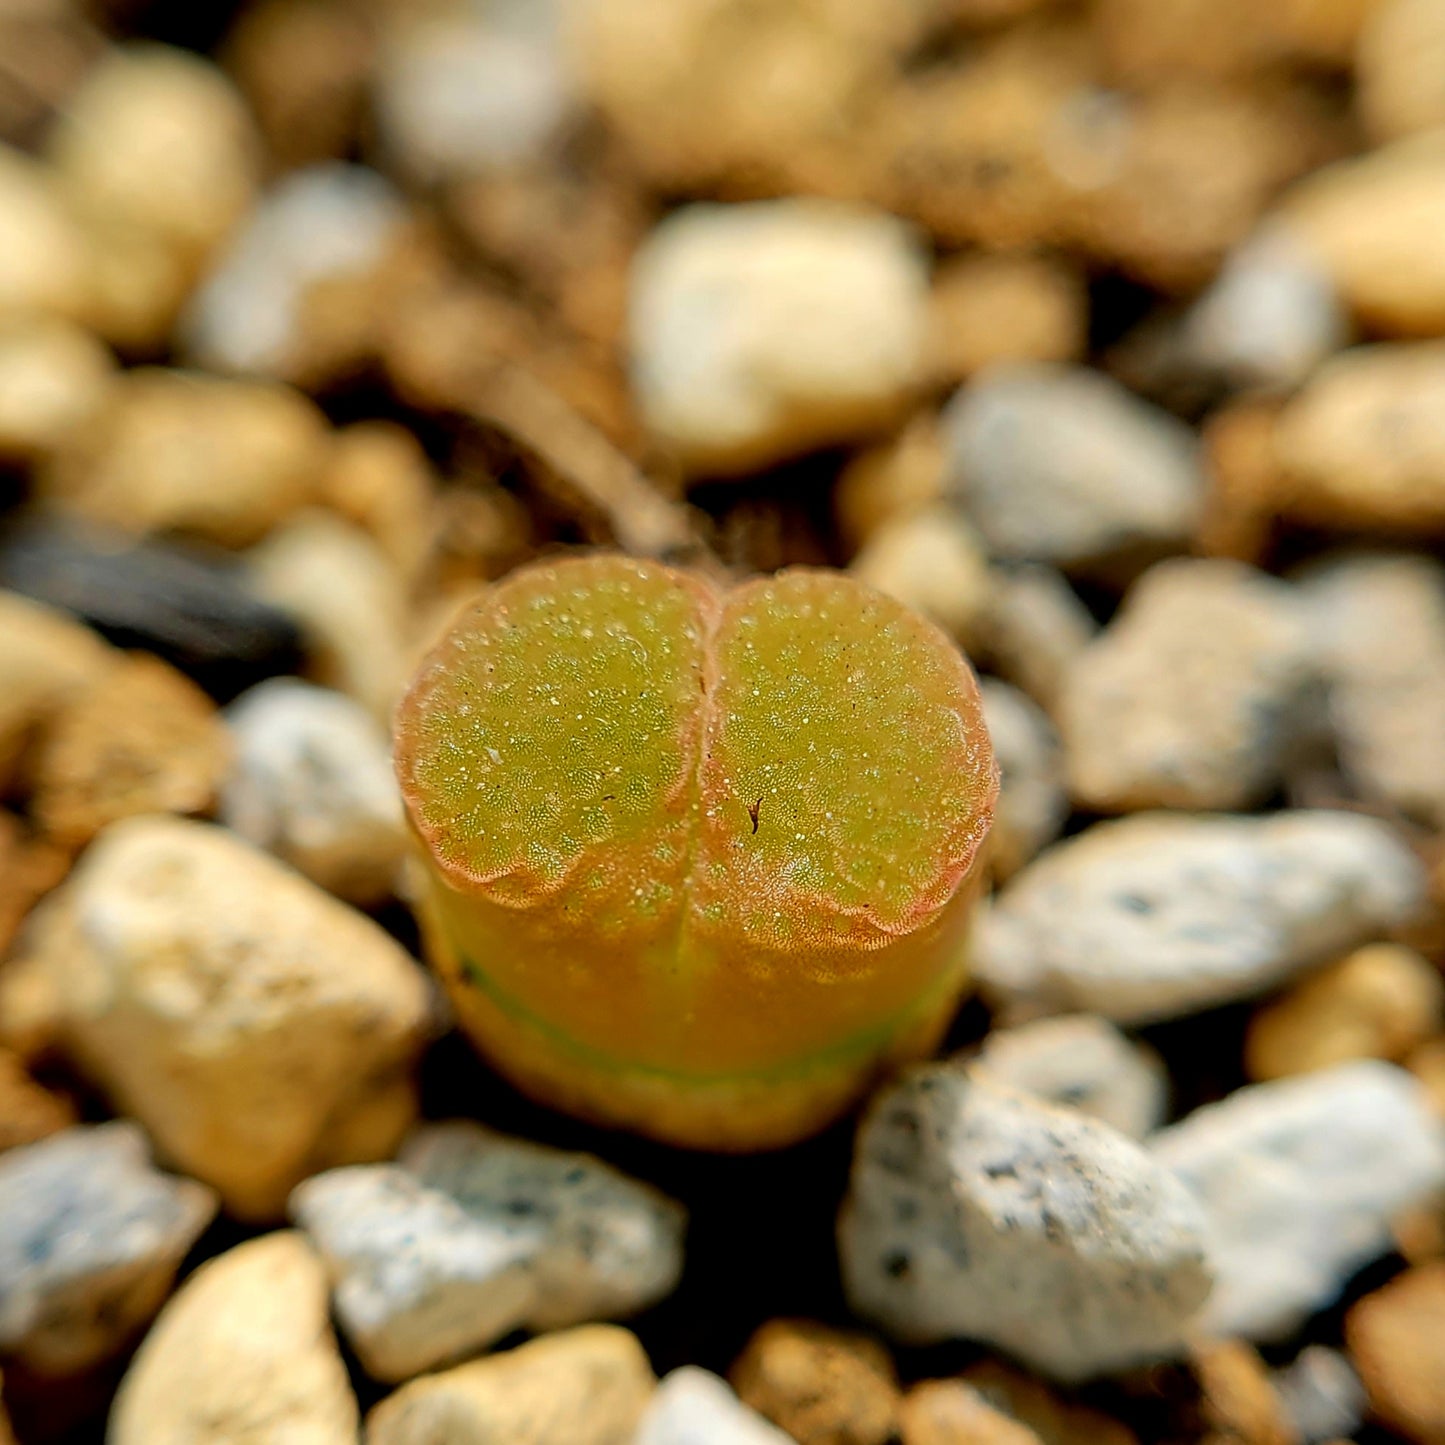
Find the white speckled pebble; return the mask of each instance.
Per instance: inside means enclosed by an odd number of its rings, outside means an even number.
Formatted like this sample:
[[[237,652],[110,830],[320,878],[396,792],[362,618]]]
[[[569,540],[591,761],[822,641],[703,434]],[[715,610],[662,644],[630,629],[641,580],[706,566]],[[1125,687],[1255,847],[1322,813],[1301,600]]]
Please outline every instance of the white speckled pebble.
[[[694,1365],[676,1369],[662,1379],[632,1445],[792,1445],[792,1438],[742,1402],[723,1379]]]

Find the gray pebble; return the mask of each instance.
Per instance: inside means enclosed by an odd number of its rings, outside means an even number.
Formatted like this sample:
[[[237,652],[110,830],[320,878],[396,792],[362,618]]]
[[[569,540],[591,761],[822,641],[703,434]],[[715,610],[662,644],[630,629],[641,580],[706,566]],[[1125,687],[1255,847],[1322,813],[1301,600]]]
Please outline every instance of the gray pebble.
[[[988,845],[990,864],[995,878],[1008,877],[1056,838],[1069,812],[1063,781],[1063,759],[1057,736],[1047,714],[1023,692],[994,678],[980,680],[980,692],[986,721],[1001,774],[1000,793]]]
[[[793,1445],[792,1438],[739,1400],[727,1383],[715,1374],[694,1366],[684,1366],[669,1373],[660,1383],[638,1429],[632,1445]]]
[[[1351,1436],[1363,1423],[1368,1410],[1368,1399],[1362,1383],[1344,1354],[1322,1345],[1309,1345],[1289,1365],[1272,1373],[1273,1386],[1304,1445],[1319,1445]]]

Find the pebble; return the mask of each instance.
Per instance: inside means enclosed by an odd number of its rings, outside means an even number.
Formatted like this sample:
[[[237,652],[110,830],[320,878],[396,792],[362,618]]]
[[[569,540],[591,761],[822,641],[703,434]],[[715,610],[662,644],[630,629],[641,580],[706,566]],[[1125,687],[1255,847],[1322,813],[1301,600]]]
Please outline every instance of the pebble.
[[[48,169],[23,152],[0,142],[0,318],[53,317],[75,321],[89,320],[94,309],[92,258],[88,236],[69,213]]]
[[[874,529],[848,568],[858,580],[892,596],[934,620],[955,638],[965,641],[975,638],[990,607],[990,574],[986,555],[974,532],[952,508],[937,504],[888,518]]]
[[[66,1098],[40,1085],[27,1071],[19,1055],[8,1048],[0,1047],[0,1153],[37,1142],[53,1135],[75,1123],[77,1116],[74,1105]]]
[[[1390,1219],[1445,1186],[1445,1127],[1430,1112],[1419,1082],[1396,1066],[1373,1060],[1341,1064],[1300,1077],[1243,1088],[1153,1136],[1153,1157],[1185,1183],[1204,1207],[1215,1288],[1198,1324],[1206,1331],[1268,1343],[1288,1337],[1313,1313],[1333,1302],[1354,1272],[1390,1250]]]
[[[410,612],[403,580],[384,551],[361,528],[320,509],[304,512],[248,554],[248,575],[256,594],[291,617],[301,633],[313,680],[346,693],[367,708],[387,728],[413,663],[406,640]]]
[[[979,686],[985,717],[1002,780],[988,845],[989,865],[997,881],[1012,875],[1057,837],[1069,812],[1063,774],[1063,758],[1057,734],[1047,714],[1024,691],[992,678],[982,678]]]
[[[1424,902],[1425,878],[1419,862],[1388,826],[1364,815],[1326,810],[1296,810],[1269,817],[1143,814],[1097,824],[1047,851],[1008,883],[982,917],[975,936],[975,970],[985,994],[1017,1011],[1054,1012],[1085,1010],[1128,1025],[1163,1020],[1249,997],[1410,920]]]
[[[1437,724],[1445,709],[1445,568],[1432,558],[1408,554],[1346,555],[1310,569],[1301,579],[1329,696],[1328,715],[1342,772],[1364,799],[1396,809],[1436,830],[1445,829],[1445,732]]]
[[[1051,715],[1055,713],[1068,667],[1098,633],[1099,627],[1069,583],[1058,570],[1039,564],[1008,564],[993,568],[993,606],[986,623],[982,653],[994,671],[1038,702]]]
[[[110,823],[126,817],[150,813],[200,814],[210,812],[231,764],[232,744],[213,703],[195,684],[166,663],[147,653],[127,654],[101,678],[62,707],[52,720],[33,762],[31,813],[49,839],[68,849],[80,849]]]
[[[1445,125],[1445,99],[1438,80],[1445,66],[1445,5],[1439,0],[1385,0],[1373,6],[1362,30],[1355,56],[1356,103],[1368,132],[1375,141],[1382,142]]]
[[[1101,373],[1079,366],[1024,363],[992,368],[954,396],[944,415],[947,456],[945,491],[961,505],[995,557],[1049,562],[1069,569],[1181,546],[1194,527],[1203,485],[1194,437],[1182,423],[1144,402]]]
[[[926,1344],[964,1336],[1004,1350],[1038,1372],[1070,1383],[1176,1354],[1187,1322],[1210,1292],[1200,1209],[1188,1191],[1132,1142],[1100,1122],[973,1079],[957,1067],[919,1067],[876,1096],[859,1130],[851,1186],[838,1226],[844,1285],[852,1309],[907,1344]]]
[[[1352,1436],[1364,1421],[1367,1405],[1364,1388],[1346,1357],[1337,1350],[1317,1344],[1306,1346],[1292,1362],[1274,1373],[1274,1387],[1304,1445],[1318,1445]]]
[[[1055,1394],[1035,1378],[993,1359],[985,1359],[965,1369],[959,1378],[975,1390],[990,1404],[1025,1424],[1037,1434],[1045,1445],[1138,1445],[1133,1432],[1111,1416]]]
[[[1346,1346],[1367,1392],[1372,1413],[1386,1424],[1421,1445],[1436,1445],[1445,1438],[1445,1262],[1435,1262],[1412,1268],[1353,1305],[1345,1319]]]
[[[357,1166],[328,1172],[304,1182],[292,1197],[291,1212],[316,1241],[334,1273],[338,1317],[371,1375],[397,1382],[481,1350],[515,1329],[547,1330],[635,1313],[671,1293],[681,1273],[684,1214],[679,1205],[590,1156],[511,1139],[469,1122],[421,1127],[404,1146],[398,1165]]]
[[[629,314],[633,386],[644,424],[692,473],[744,473],[814,448],[867,436],[895,420],[922,374],[926,330],[927,260],[906,226],[885,214],[807,197],[734,205],[695,204],[673,213],[647,237],[633,261]]]
[[[92,333],[60,317],[42,316],[0,318],[0,463],[32,465],[49,458],[72,432],[85,428],[102,408],[115,379],[118,366],[113,355]]]
[[[160,1173],[151,1165],[144,1135],[136,1123],[123,1121],[75,1127],[0,1155],[0,1214],[6,1225],[0,1236],[0,1351],[46,1378],[76,1375],[123,1350],[148,1325],[171,1289],[180,1263],[216,1213],[216,1195],[201,1184]]]
[[[250,213],[189,302],[180,324],[184,351],[194,364],[215,371],[297,379],[304,341],[304,303],[312,285],[367,276],[377,269],[398,242],[406,213],[400,196],[388,181],[367,167],[332,161],[291,172],[276,182]]]
[[[1190,1363],[1200,1394],[1200,1409],[1204,1423],[1213,1433],[1203,1437],[1213,1445],[1299,1445],[1299,1436],[1258,1352],[1241,1340],[1200,1338],[1190,1345]]]
[[[1378,530],[1429,537],[1445,533],[1445,346],[1445,342],[1387,343],[1353,348],[1330,360],[1283,409],[1275,431],[1275,459],[1283,475],[1281,510],[1293,520],[1330,527]]]
[[[1240,562],[1216,559],[1169,559],[1151,568],[1129,592],[1115,620],[1069,665],[1058,709],[1071,796],[1090,811],[1119,812],[1148,808],[1244,809],[1262,802],[1276,788],[1299,728],[1313,671],[1312,641],[1303,607],[1289,585]]]
[[[1081,275],[1059,262],[1024,253],[966,253],[942,263],[935,276],[929,304],[929,373],[939,384],[959,384],[992,365],[1025,362],[1072,362],[1082,359],[1087,347],[1088,297]]]
[[[943,459],[939,431],[932,417],[923,413],[911,419],[897,436],[885,442],[861,448],[842,467],[833,496],[834,517],[842,540],[850,553],[856,554],[879,527],[912,511],[924,509],[941,500]]]
[[[294,1184],[322,1168],[389,1156],[413,1116],[416,1099],[410,1073],[431,1024],[431,995],[421,970],[379,927],[223,829],[189,820],[145,816],[110,825],[36,916],[26,951],[31,968],[48,982],[63,1048],[121,1109],[144,1124],[164,1157],[219,1190],[228,1211],[244,1221],[277,1219]]]
[[[245,693],[227,710],[225,721],[234,750],[234,762],[221,790],[220,821],[249,842],[277,855],[329,892],[364,907],[392,896],[409,846],[387,737],[374,718],[350,697],[297,680],[278,677]]]
[[[146,367],[126,372],[93,425],[72,437],[41,477],[42,495],[74,517],[138,537],[156,533],[178,534],[232,548],[257,541],[314,496],[327,458],[328,433],[324,417],[308,397],[273,383],[229,380],[190,372]]]
[[[301,1235],[289,1231],[268,1234],[240,1245],[200,1266],[162,1312],[127,1371],[110,1416],[106,1445],[237,1445],[241,1441],[294,1442],[298,1445],[356,1445],[360,1415],[327,1316],[327,1290],[323,1264]]]
[[[12,529],[0,542],[0,584],[78,616],[119,645],[153,652],[195,679],[222,702],[268,675],[292,671],[299,658],[299,636],[292,620],[248,591],[235,564],[180,546],[156,541],[132,544],[123,536],[53,523],[32,523]]]
[[[669,1373],[659,1384],[631,1445],[793,1445],[793,1439],[739,1400],[723,1379],[696,1366],[683,1366]]]
[[[1169,1078],[1158,1055],[1145,1045],[1132,1042],[1105,1018],[1083,1014],[1036,1020],[1016,1027],[990,1030],[971,1066],[972,1072],[993,1083],[1098,1119],[1130,1138],[1141,1139],[1162,1125],[1169,1101]]]
[[[378,1405],[367,1418],[366,1445],[540,1445],[642,1445],[636,1432],[656,1384],[642,1346],[629,1331],[613,1325],[588,1325],[554,1333],[501,1353],[412,1381]]]
[[[799,1445],[889,1445],[896,1437],[901,1397],[893,1362],[885,1347],[869,1336],[805,1321],[777,1319],[760,1326],[732,1367],[729,1380],[743,1403],[785,1431]]]
[[[1399,1061],[1445,1026],[1445,980],[1436,966],[1414,950],[1398,944],[1368,944],[1293,986],[1285,995],[1259,1008],[1251,1019],[1245,1045],[1245,1067],[1250,1078],[1261,1081],[1305,1073],[1353,1059],[1372,1058]]]
[[[974,1389],[961,1379],[924,1381],[910,1389],[902,1404],[900,1437],[901,1445],[1043,1445],[1039,1435],[1026,1425],[992,1406]]]
[[[25,917],[34,903],[64,877],[72,861],[63,850],[35,835],[31,828],[13,813],[0,809],[0,958],[4,958]]]

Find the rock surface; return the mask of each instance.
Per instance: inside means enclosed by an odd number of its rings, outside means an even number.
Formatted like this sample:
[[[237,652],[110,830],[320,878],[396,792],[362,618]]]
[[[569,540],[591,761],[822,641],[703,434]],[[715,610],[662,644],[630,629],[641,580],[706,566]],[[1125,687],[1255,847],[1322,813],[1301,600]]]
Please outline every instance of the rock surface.
[[[984,712],[1001,777],[1000,792],[988,845],[988,859],[996,880],[1009,877],[1057,837],[1068,815],[1068,805],[1063,776],[1063,757],[1057,734],[1047,714],[1022,691],[996,679],[984,678],[979,683]]]
[[[366,1445],[575,1445],[636,1445],[638,1425],[656,1384],[646,1357],[633,1334],[617,1326],[591,1325],[554,1333],[506,1352],[412,1381],[378,1405],[367,1417]]]
[[[1298,600],[1286,584],[1243,564],[1220,558],[1160,562],[1131,590],[1114,622],[1069,666],[1058,708],[1071,794],[1084,808],[1108,813],[1146,808],[1241,809],[1262,801],[1276,785],[1298,729],[1312,662],[1309,631]]]
[[[1292,1079],[1240,1089],[1219,1103],[1198,1110],[1152,1139],[1153,1156],[1186,1184],[1203,1205],[1215,1288],[1199,1322],[1203,1329],[1259,1341],[1284,1339],[1316,1310],[1334,1301],[1352,1273],[1390,1249],[1390,1218],[1445,1187],[1445,1127],[1429,1112],[1422,1087],[1405,1071],[1378,1061],[1361,1061]]]
[[[1410,920],[1423,903],[1425,879],[1418,861],[1387,825],[1361,815],[1327,810],[1297,810],[1265,818],[1145,813],[1096,825],[1045,852],[1007,884],[981,919],[975,935],[975,969],[985,993],[1019,1011],[1090,1011],[1121,1023],[1153,1022],[1250,996]]]
[[[321,1262],[298,1233],[278,1232],[251,1240],[201,1265],[163,1311],[128,1370],[111,1412],[107,1445],[236,1445],[243,1441],[302,1442],[306,1445],[355,1445],[360,1415],[328,1321],[326,1281]]]
[[[1345,1337],[1349,1352],[1367,1391],[1372,1412],[1396,1431],[1425,1445],[1445,1439],[1445,1262],[1434,1262],[1410,1270],[1355,1304],[1345,1319]]]
[[[162,1174],[151,1166],[145,1137],[135,1124],[123,1121],[95,1126],[76,1126],[37,1143],[9,1151],[0,1160],[0,1215],[6,1222],[0,1237],[0,1351],[42,1376],[76,1375],[121,1351],[148,1325],[169,1292],[183,1258],[214,1216],[218,1202],[212,1191],[195,1182]]]
[[[682,1270],[683,1212],[672,1201],[595,1159],[496,1134],[478,1125],[459,1122],[420,1128],[403,1148],[399,1165],[370,1165],[334,1170],[303,1183],[292,1197],[291,1212],[317,1242],[336,1280],[336,1309],[343,1327],[372,1376],[395,1382],[477,1352],[518,1328],[545,1330],[633,1314],[671,1292]]]
[[[297,1181],[323,1167],[388,1156],[416,1108],[411,1070],[430,1025],[431,993],[418,967],[379,927],[218,827],[177,819],[147,817],[111,825],[37,916],[27,959],[49,988],[63,1046],[118,1107],[143,1122],[164,1156],[219,1190],[228,1211],[247,1219],[275,1219]]]
[[[631,1445],[789,1445],[793,1439],[740,1401],[722,1378],[695,1366],[685,1366],[671,1372],[661,1381]]]
[[[955,1066],[923,1066],[875,1097],[859,1131],[849,1195],[839,1222],[844,1286],[853,1309],[905,1342],[923,1344],[964,1336],[1004,1349],[1042,1373],[1072,1382],[1177,1353],[1186,1323],[1210,1292],[1201,1213],[1190,1193],[1134,1144],[1104,1124],[971,1078]]]
[[[228,710],[225,717],[236,756],[221,793],[220,820],[246,840],[277,855],[328,891],[360,905],[378,903],[394,891],[408,844],[386,736],[369,713],[345,695],[292,679],[274,679],[246,692]]]
[[[868,435],[894,419],[922,372],[927,264],[910,232],[891,216],[807,198],[729,206],[695,205],[673,214],[652,232],[634,259],[629,317],[633,382],[644,423],[693,472],[742,472],[820,446]]]

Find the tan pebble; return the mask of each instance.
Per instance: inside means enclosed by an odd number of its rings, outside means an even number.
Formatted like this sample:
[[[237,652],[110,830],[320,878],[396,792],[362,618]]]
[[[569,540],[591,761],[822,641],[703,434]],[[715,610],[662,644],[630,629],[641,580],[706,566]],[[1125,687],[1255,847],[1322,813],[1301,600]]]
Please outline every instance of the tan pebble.
[[[744,1403],[778,1425],[802,1445],[884,1445],[893,1439],[898,1423],[899,1390],[891,1357],[882,1345],[867,1335],[840,1331],[804,1321],[774,1320],[758,1329],[730,1370],[730,1381]]]
[[[0,316],[49,315],[79,321],[89,319],[92,307],[92,252],[83,227],[69,211],[48,169],[17,149],[0,143]]]
[[[178,533],[236,548],[255,541],[313,497],[328,459],[330,438],[322,413],[301,393],[270,382],[231,381],[184,371],[144,368],[126,373],[93,425],[71,438],[41,479],[43,495],[80,518],[134,534]]]
[[[416,1111],[411,1071],[431,1026],[431,992],[418,966],[378,926],[277,862],[215,826],[174,818],[145,816],[110,825],[36,915],[22,960],[37,987],[49,984],[63,1050],[126,1112],[142,1122],[170,1163],[217,1188],[231,1214],[247,1219],[276,1219],[298,1180],[329,1166],[388,1158]]]
[[[985,629],[982,651],[995,671],[1022,690],[1052,714],[1056,710],[1068,670],[1098,633],[1098,626],[1063,575],[1047,565],[1027,564],[993,569],[993,604]]]
[[[1033,1429],[988,1403],[980,1393],[962,1380],[935,1380],[920,1383],[909,1390],[903,1401],[900,1413],[902,1445],[1042,1445],[1041,1438]]]
[[[0,1152],[32,1143],[56,1133],[76,1122],[78,1114],[70,1100],[43,1087],[30,1076],[19,1057],[8,1049],[0,1047]]]
[[[1197,537],[1198,549],[1207,556],[1231,558],[1259,564],[1268,544],[1281,490],[1279,469],[1275,456],[1274,434],[1280,408],[1279,402],[1248,399],[1228,404],[1211,415],[1204,424],[1202,434],[1206,488]]]
[[[242,1442],[293,1442],[297,1445],[355,1445],[360,1416],[328,1318],[328,1283],[322,1261],[298,1232],[268,1234],[232,1249],[198,1268],[163,1310],[126,1373],[110,1416],[107,1445],[238,1445]]]
[[[656,1383],[636,1336],[615,1325],[592,1325],[551,1333],[517,1348],[413,1381],[379,1404],[367,1417],[367,1445],[521,1445],[629,1445]]]
[[[1356,100],[1370,135],[1377,141],[1386,141],[1445,124],[1445,91],[1439,80],[1445,69],[1445,5],[1439,0],[1385,0],[1375,7],[1360,36],[1355,59]]]
[[[1397,1215],[1391,1222],[1391,1232],[1397,1252],[1409,1263],[1413,1265],[1445,1257],[1445,1208],[1439,1200],[1429,1204],[1410,1208]]]
[[[230,737],[211,700],[183,674],[148,653],[133,653],[62,709],[50,724],[33,764],[32,812],[47,837],[66,848],[79,849],[108,824],[124,817],[148,813],[198,814],[211,812],[231,760]]]
[[[1373,1412],[1385,1423],[1421,1445],[1436,1445],[1445,1440],[1445,1264],[1444,1260],[1412,1268],[1382,1288],[1358,1301],[1346,1316],[1344,1328],[1348,1353],[1368,1392]]]
[[[404,578],[415,580],[426,558],[435,525],[435,507],[439,483],[422,448],[410,431],[386,421],[367,421],[337,431],[329,464],[321,477],[320,501],[364,529],[388,554]]]
[[[1338,527],[1374,528],[1427,536],[1445,532],[1445,341],[1358,346],[1329,361],[1285,407],[1276,430],[1275,456],[1284,477],[1280,509],[1295,520]]]
[[[1438,1114],[1445,1118],[1445,1037],[1437,1037],[1428,1040],[1413,1050],[1405,1060],[1406,1067],[1425,1085],[1427,1096]]]
[[[1311,1071],[1356,1058],[1400,1059],[1438,1030],[1445,1015],[1445,981],[1436,967],[1413,950],[1393,943],[1367,945],[1310,977],[1278,999],[1261,1007],[1252,1018],[1245,1046],[1245,1065],[1250,1078],[1261,1081]]]
[[[941,500],[944,460],[939,430],[933,417],[922,414],[910,421],[894,439],[856,452],[841,472],[833,498],[836,523],[849,553],[856,553],[874,532],[890,519]]]
[[[163,237],[125,221],[108,221],[86,216],[86,234],[92,254],[91,275],[92,302],[88,318],[99,336],[128,358],[151,359],[167,350],[171,333],[193,284],[193,267]]]
[[[1020,1371],[996,1361],[988,1360],[967,1368],[959,1378],[976,1390],[990,1404],[1025,1424],[1047,1445],[1138,1445],[1134,1433],[1121,1423],[1094,1409],[1063,1401],[1040,1382]]]
[[[91,630],[64,613],[14,593],[0,590],[0,786],[13,785],[24,753],[63,705],[102,677],[120,656]]]
[[[114,356],[93,334],[63,319],[37,316],[0,321],[0,459],[10,462],[31,463],[46,458],[74,432],[85,427],[101,407],[114,382],[117,369]]]
[[[66,875],[70,861],[69,854],[49,841],[33,837],[17,816],[0,810],[0,959],[4,956],[31,907]]]
[[[1087,297],[1081,276],[1061,263],[1035,256],[977,253],[947,261],[937,270],[930,298],[929,375],[940,384],[958,384],[990,364],[1015,361],[1074,361],[1084,353],[1087,327]]]
[[[1240,1445],[1301,1445],[1300,1436],[1270,1380],[1269,1373],[1257,1351],[1243,1340],[1199,1340],[1192,1345],[1189,1358],[1202,1396],[1201,1404],[1205,1421],[1223,1445],[1233,1441]]]

